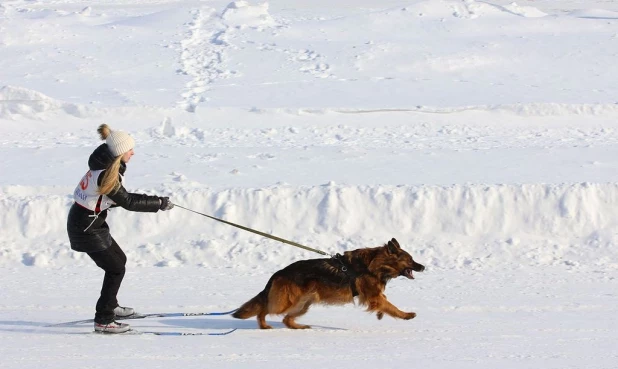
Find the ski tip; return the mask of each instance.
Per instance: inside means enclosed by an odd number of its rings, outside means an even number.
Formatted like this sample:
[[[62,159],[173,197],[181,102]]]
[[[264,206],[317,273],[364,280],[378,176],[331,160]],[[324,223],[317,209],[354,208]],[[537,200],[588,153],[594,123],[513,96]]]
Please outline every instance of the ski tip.
[[[237,330],[237,328],[234,328],[230,330],[225,332],[221,332],[217,333],[217,332],[212,333],[211,335],[226,335],[231,333]]]

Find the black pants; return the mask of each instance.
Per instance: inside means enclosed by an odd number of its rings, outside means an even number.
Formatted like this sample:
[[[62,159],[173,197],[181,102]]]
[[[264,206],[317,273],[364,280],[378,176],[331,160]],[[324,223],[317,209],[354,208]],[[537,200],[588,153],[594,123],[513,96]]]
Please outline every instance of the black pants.
[[[95,263],[99,267],[105,271],[100,297],[97,302],[96,307],[95,322],[101,324],[107,324],[112,322],[115,318],[114,309],[118,306],[117,295],[122,281],[125,274],[125,266],[127,259],[125,254],[112,237],[112,245],[105,250],[88,254]]]

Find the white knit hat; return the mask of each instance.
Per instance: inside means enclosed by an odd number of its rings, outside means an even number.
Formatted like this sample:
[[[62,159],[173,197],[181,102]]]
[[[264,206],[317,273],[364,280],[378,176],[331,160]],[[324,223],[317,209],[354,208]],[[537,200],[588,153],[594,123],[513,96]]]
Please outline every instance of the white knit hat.
[[[135,147],[135,142],[133,138],[127,133],[123,131],[111,130],[111,128],[105,124],[98,127],[98,129],[101,139],[105,140],[111,152],[114,156],[118,156],[123,154],[129,151]]]

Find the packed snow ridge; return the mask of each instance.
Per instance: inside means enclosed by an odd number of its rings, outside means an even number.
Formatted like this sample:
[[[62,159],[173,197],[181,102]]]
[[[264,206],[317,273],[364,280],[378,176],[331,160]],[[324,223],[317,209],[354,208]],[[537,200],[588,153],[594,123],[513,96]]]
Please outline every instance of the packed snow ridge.
[[[583,184],[573,185],[455,185],[446,187],[428,186],[346,186],[333,184],[302,188],[287,186],[253,189],[232,189],[220,191],[188,190],[175,193],[174,201],[188,208],[301,243],[331,254],[362,247],[377,246],[394,236],[410,251],[434,267],[461,268],[479,268],[494,267],[503,263],[519,263],[523,265],[578,264],[583,263],[616,268],[618,236],[614,211],[618,204],[618,184]],[[170,212],[158,214],[139,214],[113,209],[108,218],[116,239],[123,244],[132,264],[150,266],[202,265],[207,266],[250,266],[260,262],[276,266],[286,262],[319,255],[260,237],[178,208]],[[67,196],[32,195],[18,187],[5,187],[0,194],[0,223],[5,230],[0,237],[0,259],[3,267],[21,263],[34,266],[61,266],[74,264],[76,259],[88,263],[81,254],[71,252],[65,232],[66,215],[72,200]]]

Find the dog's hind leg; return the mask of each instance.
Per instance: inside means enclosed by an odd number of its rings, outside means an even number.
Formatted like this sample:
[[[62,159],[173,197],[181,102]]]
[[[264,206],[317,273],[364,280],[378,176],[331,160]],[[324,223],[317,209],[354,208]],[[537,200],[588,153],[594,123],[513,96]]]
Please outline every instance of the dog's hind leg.
[[[287,315],[284,317],[283,322],[288,328],[293,329],[307,329],[312,328],[308,325],[304,325],[298,324],[295,321],[296,318],[306,313],[313,302],[313,299],[307,301],[306,300],[300,303],[289,310]]]
[[[271,326],[267,324],[265,319],[267,314],[266,311],[261,311],[257,316],[258,326],[259,324],[260,329],[272,329],[272,326]]]

